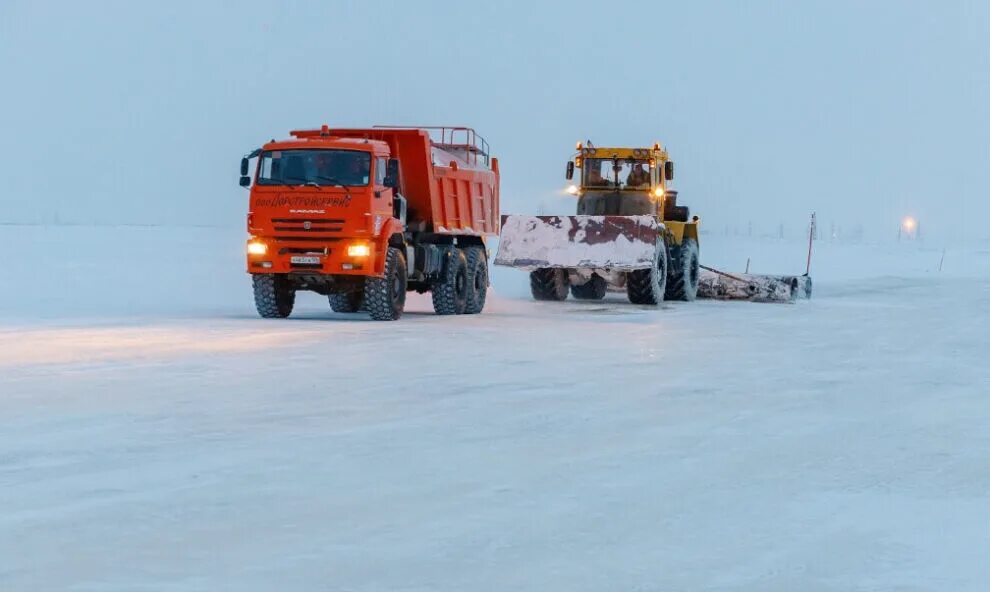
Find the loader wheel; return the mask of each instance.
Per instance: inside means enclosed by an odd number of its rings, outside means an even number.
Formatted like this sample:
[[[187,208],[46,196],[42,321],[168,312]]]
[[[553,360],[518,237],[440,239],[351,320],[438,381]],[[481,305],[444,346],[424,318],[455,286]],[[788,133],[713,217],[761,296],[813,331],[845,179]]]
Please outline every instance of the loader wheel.
[[[651,268],[632,271],[627,274],[626,282],[627,294],[630,301],[635,304],[657,305],[664,301],[669,263],[665,241],[661,238],[657,242],[654,263]]]
[[[358,292],[350,292],[329,294],[328,298],[332,311],[339,313],[354,313],[360,311],[364,303],[364,295],[362,290]]]
[[[289,316],[294,308],[295,292],[285,275],[273,274],[253,274],[252,279],[255,304],[258,314],[263,318],[285,318]]]
[[[570,290],[573,297],[577,299],[586,300],[600,300],[605,297],[607,290],[607,282],[600,276],[594,273],[591,278],[587,283],[580,285],[571,285]]]
[[[568,295],[569,285],[567,271],[562,269],[542,268],[530,272],[530,279],[531,291],[534,298],[539,301],[565,301]]]
[[[468,283],[467,299],[465,314],[477,314],[481,313],[485,305],[489,282],[487,261],[487,257],[484,249],[479,247],[472,247],[465,250],[466,254]]]
[[[468,274],[467,259],[462,251],[454,248],[448,256],[441,281],[435,283],[432,287],[432,302],[436,314],[441,315],[463,314],[466,310],[468,297]]]
[[[679,255],[671,267],[671,275],[667,284],[665,298],[669,300],[694,301],[697,297],[699,278],[699,250],[697,241],[693,239],[684,239],[679,249]]]
[[[372,319],[382,321],[399,320],[404,310],[407,288],[407,272],[405,260],[400,249],[389,246],[386,256],[384,276],[380,278],[366,278],[363,296],[365,306]]]

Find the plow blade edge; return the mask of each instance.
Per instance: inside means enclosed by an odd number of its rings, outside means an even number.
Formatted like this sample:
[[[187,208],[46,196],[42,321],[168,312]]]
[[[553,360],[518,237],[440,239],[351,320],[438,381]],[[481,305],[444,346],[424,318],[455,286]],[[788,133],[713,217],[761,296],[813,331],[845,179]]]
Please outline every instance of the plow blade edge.
[[[532,216],[511,215],[503,217],[498,250],[494,264],[530,270],[541,268],[578,269],[582,268],[627,271],[652,267],[655,254],[657,239],[661,226],[653,216]]]

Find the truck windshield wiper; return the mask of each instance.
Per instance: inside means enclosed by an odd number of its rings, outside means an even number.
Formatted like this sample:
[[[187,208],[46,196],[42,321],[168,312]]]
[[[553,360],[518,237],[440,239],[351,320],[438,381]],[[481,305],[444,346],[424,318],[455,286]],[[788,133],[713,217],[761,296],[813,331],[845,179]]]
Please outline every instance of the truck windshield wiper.
[[[331,185],[342,187],[347,187],[334,177],[316,175],[317,178],[323,180],[330,182]]]

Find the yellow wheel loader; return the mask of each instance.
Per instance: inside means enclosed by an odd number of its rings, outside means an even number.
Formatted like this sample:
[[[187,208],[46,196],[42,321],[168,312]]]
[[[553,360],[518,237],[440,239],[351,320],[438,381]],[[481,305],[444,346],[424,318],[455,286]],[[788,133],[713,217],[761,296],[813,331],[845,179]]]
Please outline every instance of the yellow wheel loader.
[[[532,295],[537,300],[563,301],[570,295],[578,299],[603,299],[608,291],[624,291],[632,303],[655,305],[666,299],[691,301],[697,297],[771,302],[789,302],[800,296],[811,298],[811,276],[783,276],[727,273],[699,264],[699,217],[690,215],[689,208],[678,204],[677,192],[668,186],[674,175],[673,163],[659,143],[644,148],[596,147],[590,142],[577,144],[577,152],[567,164],[568,192],[576,198],[576,216],[503,215],[498,252],[494,264],[529,270]],[[808,267],[810,271],[810,242]]]
[[[667,186],[673,178],[673,163],[659,144],[643,148],[604,148],[588,143],[577,145],[577,152],[567,164],[568,191],[577,200],[577,216],[504,216],[495,265],[528,269],[533,297],[538,300],[565,300],[569,294],[578,299],[602,299],[608,291],[625,291],[631,303],[655,305],[664,300],[694,300],[698,293],[700,275],[698,217],[691,217],[688,208],[677,204],[677,192]]]

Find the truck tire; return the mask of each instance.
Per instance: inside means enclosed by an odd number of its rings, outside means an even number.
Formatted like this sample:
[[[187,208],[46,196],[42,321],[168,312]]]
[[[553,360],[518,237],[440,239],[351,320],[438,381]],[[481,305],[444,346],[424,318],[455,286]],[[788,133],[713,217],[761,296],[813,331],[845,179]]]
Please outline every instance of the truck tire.
[[[530,272],[530,279],[531,291],[535,300],[542,301],[563,301],[567,299],[569,288],[569,282],[566,270],[560,269],[542,268]]]
[[[447,258],[441,280],[433,284],[431,291],[433,306],[436,314],[443,315],[463,314],[466,310],[468,297],[468,273],[467,260],[464,253],[459,249],[453,248]]]
[[[465,250],[467,266],[468,282],[467,302],[465,309],[465,314],[480,314],[484,308],[486,300],[489,281],[487,256],[484,248],[478,247],[470,247]]]
[[[678,255],[671,265],[671,273],[667,284],[665,296],[666,300],[694,301],[697,296],[699,280],[699,250],[697,240],[686,238],[678,249]]]
[[[331,309],[335,312],[340,313],[355,313],[362,309],[364,302],[364,295],[362,290],[357,292],[349,292],[328,294],[328,298]]]
[[[380,278],[366,278],[363,295],[364,305],[372,319],[382,321],[399,320],[404,310],[407,288],[407,272],[405,259],[400,249],[395,247],[387,247],[384,276]]]
[[[581,285],[571,285],[570,290],[573,297],[577,299],[586,300],[600,300],[605,297],[607,290],[607,282],[600,276],[594,273],[589,281]]]
[[[294,308],[295,292],[285,275],[271,274],[252,274],[254,298],[257,311],[262,318],[285,318],[289,316]]]
[[[664,301],[669,265],[669,260],[665,242],[663,238],[658,238],[656,247],[654,263],[650,268],[632,271],[627,274],[626,284],[628,299],[634,304],[657,305]]]

